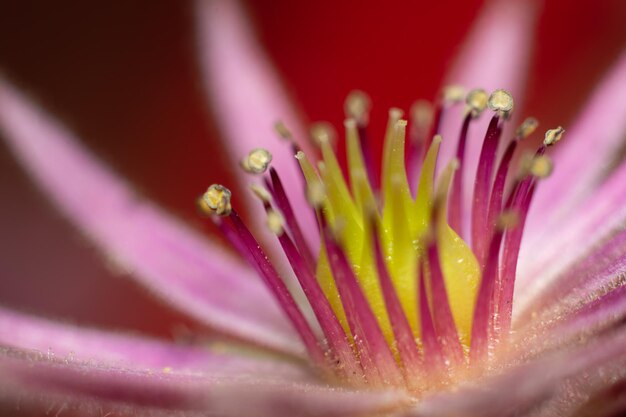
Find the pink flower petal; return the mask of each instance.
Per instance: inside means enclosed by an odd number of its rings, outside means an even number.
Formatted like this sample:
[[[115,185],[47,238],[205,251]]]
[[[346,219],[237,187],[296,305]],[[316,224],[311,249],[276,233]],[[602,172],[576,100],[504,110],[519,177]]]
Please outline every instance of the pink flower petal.
[[[536,195],[530,210],[525,238],[522,242],[519,261],[520,281],[531,281],[538,264],[545,263],[548,256],[554,256],[553,251],[536,254],[536,248],[560,248],[562,253],[556,266],[562,267],[590,249],[599,240],[590,238],[601,236],[593,225],[585,228],[583,219],[595,218],[604,234],[609,230],[606,226],[616,228],[625,214],[622,209],[624,189],[623,181],[626,176],[626,168],[622,162],[612,173],[608,172],[611,164],[620,161],[614,161],[623,142],[626,131],[626,54],[624,54],[596,90],[587,106],[554,152],[555,168],[551,176],[539,184]],[[579,240],[576,252],[564,252],[558,237]]]
[[[210,386],[209,379],[186,375],[168,374],[163,372],[139,371],[48,358],[45,354],[20,350],[0,348],[0,401],[8,408],[12,406],[34,412],[49,409],[59,412],[75,410],[81,415],[103,415],[109,412],[118,412],[124,415],[146,415],[151,411],[170,412],[185,411],[198,413],[202,410],[206,394]]]
[[[574,378],[583,378],[601,369],[605,370],[605,378],[597,378],[589,385],[597,389],[626,377],[622,369],[626,356],[624,348],[626,341],[626,331],[621,329],[600,338],[591,339],[592,343],[567,351],[558,351],[514,369],[504,370],[502,375],[482,380],[474,380],[466,386],[462,386],[453,393],[436,394],[420,402],[412,411],[402,415],[408,417],[428,417],[460,415],[467,415],[485,417],[493,417],[525,415],[532,410],[533,414],[542,410],[541,406],[554,397],[562,394],[562,390],[567,388],[568,382]],[[586,401],[585,397],[576,398],[572,396],[571,401]]]
[[[538,188],[528,217],[527,236],[539,236],[550,222],[565,215],[596,187],[611,165],[619,155],[626,133],[626,53],[624,53],[593,94],[589,102],[575,121],[574,125],[566,131],[564,142],[556,147],[553,158],[554,162],[554,171]]]
[[[231,158],[234,167],[252,149],[262,147],[268,149],[273,155],[272,164],[279,173],[294,209],[300,218],[305,237],[310,240],[311,246],[317,248],[319,242],[314,241],[319,235],[311,212],[304,198],[304,183],[290,145],[280,138],[274,130],[274,124],[278,121],[283,121],[306,153],[311,151],[307,136],[276,72],[252,33],[251,26],[238,1],[210,0],[198,0],[199,53],[204,73],[205,86],[219,127],[224,135],[223,152]],[[266,230],[263,216],[256,216],[251,220],[256,233],[263,233],[263,242],[274,242],[273,236]],[[253,207],[260,207],[249,192],[236,198]],[[258,180],[253,178],[241,179],[244,184]]]
[[[292,365],[271,360],[245,358],[224,354],[216,354],[197,347],[184,346],[139,336],[135,336],[68,325],[26,315],[0,307],[0,346],[37,351],[51,359],[87,362],[93,364],[104,364],[135,371],[156,370],[168,369],[173,372],[198,375],[215,374],[242,375],[261,375],[267,378],[306,378],[306,370]]]
[[[169,415],[181,413],[185,415],[213,415],[238,417],[243,415],[251,417],[324,416],[357,416],[377,414],[397,409],[406,404],[406,396],[393,392],[354,391],[289,381],[273,381],[252,377],[215,376],[202,377],[172,373],[131,371],[123,368],[96,366],[84,363],[52,360],[41,354],[12,350],[0,349],[0,401],[9,406],[36,407],[58,411],[60,407],[90,415],[102,415],[108,412],[125,415]]]
[[[204,239],[150,203],[138,197],[129,186],[79,144],[73,136],[58,123],[37,108],[8,83],[0,78],[0,128],[6,141],[36,182],[72,223],[97,244],[104,254],[169,304],[219,331],[274,348],[294,353],[301,353],[301,347],[291,328],[279,311],[275,302],[261,282],[235,258],[223,250],[221,244]]]
[[[569,216],[556,223],[551,234],[541,240],[541,252],[529,247],[519,258],[520,266],[517,280],[519,284],[516,288],[516,309],[513,314],[519,318],[542,293],[548,289],[578,261],[583,259],[591,253],[593,249],[618,231],[622,230],[626,217],[626,163],[622,163],[601,186],[591,193],[584,203],[575,208]]]
[[[601,331],[626,319],[626,285],[623,285],[592,301],[584,300],[580,308],[574,313],[570,312],[565,318],[557,317],[558,323],[552,326],[547,326],[547,344],[552,347],[597,334]]]
[[[612,291],[624,286],[623,276],[626,272],[626,230],[621,230],[613,236],[593,249],[593,251],[567,268],[565,272],[549,283],[541,293],[537,295],[523,311],[523,316],[518,317],[518,323],[522,326],[526,324],[535,327],[542,327],[543,317],[547,317],[548,322],[567,318],[582,307],[598,301],[597,299]],[[516,333],[521,331],[518,325]]]
[[[482,88],[489,92],[499,88],[509,91],[514,96],[516,109],[520,108],[522,103],[528,65],[531,57],[536,10],[536,5],[534,1],[503,0],[490,2],[481,13],[445,81],[446,85],[457,84],[465,87],[468,91],[475,88]],[[483,114],[480,119],[472,123],[467,140],[463,175],[464,207],[471,207],[471,201],[478,161],[482,143],[491,115]],[[443,169],[455,154],[463,118],[463,106],[455,106],[444,114],[440,131],[444,139],[441,145],[439,171]],[[465,210],[463,224],[467,227],[469,223],[469,210]],[[503,138],[508,141],[509,129],[505,129]],[[463,236],[470,236],[465,231]]]

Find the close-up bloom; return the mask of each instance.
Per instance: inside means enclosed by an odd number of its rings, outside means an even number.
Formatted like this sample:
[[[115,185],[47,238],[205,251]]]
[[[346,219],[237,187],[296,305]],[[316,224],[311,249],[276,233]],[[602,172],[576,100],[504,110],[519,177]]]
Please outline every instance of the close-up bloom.
[[[626,131],[626,53],[621,52],[569,126],[546,126],[525,111],[522,103],[538,8],[533,1],[493,0],[485,4],[433,102],[419,99],[408,109],[377,110],[366,92],[354,89],[341,104],[346,116],[340,133],[329,123],[317,123],[307,129],[251,28],[244,8],[234,0],[197,0],[194,9],[197,57],[201,82],[223,140],[206,164],[223,157],[237,167],[235,177],[214,177],[197,195],[197,217],[208,233],[188,225],[144,197],[78,139],[62,119],[37,103],[9,74],[0,73],[0,137],[39,190],[115,270],[129,276],[161,302],[209,330],[188,332],[175,340],[79,326],[0,306],[0,411],[57,415],[361,416],[617,416],[626,410],[626,167],[623,160]],[[386,119],[381,153],[369,121]],[[560,106],[559,97],[547,96],[550,106]]]

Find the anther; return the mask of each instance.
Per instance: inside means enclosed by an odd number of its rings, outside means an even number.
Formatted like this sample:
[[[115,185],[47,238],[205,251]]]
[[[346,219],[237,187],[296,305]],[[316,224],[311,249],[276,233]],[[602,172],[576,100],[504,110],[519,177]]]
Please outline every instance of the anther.
[[[497,114],[506,119],[512,110],[513,110],[514,104],[513,98],[511,94],[505,90],[501,89],[497,89],[489,96],[488,103],[489,108],[493,111],[499,113]]]
[[[498,218],[496,225],[499,231],[500,230],[512,229],[518,225],[520,221],[520,217],[518,212],[513,210],[508,210],[503,212]]]
[[[442,95],[443,100],[445,103],[452,104],[457,103],[463,101],[465,94],[465,90],[462,86],[456,85],[450,85],[443,88]]]
[[[344,127],[347,129],[356,129],[357,125],[357,123],[356,119],[352,118],[348,118],[344,120]]]
[[[272,198],[270,192],[264,187],[257,184],[250,184],[250,189],[256,197],[260,199],[264,204],[269,203],[271,202]]]
[[[231,212],[232,208],[230,203],[231,199],[231,191],[222,185],[216,184],[212,184],[203,195],[201,199],[200,206],[206,213],[221,216],[228,216]]]
[[[528,152],[524,152],[521,156],[519,161],[519,165],[518,178],[524,178],[530,174],[533,162],[535,157],[532,153]]]
[[[306,194],[307,200],[312,207],[317,208],[321,207],[326,197],[326,191],[324,185],[320,182],[314,182],[307,186]]]
[[[276,132],[281,138],[291,142],[293,141],[293,137],[291,132],[286,126],[283,121],[277,121],[274,125],[274,129]]]
[[[469,92],[466,98],[467,110],[471,113],[474,118],[478,117],[485,109],[488,103],[489,97],[485,90],[481,89],[474,89]]]
[[[421,99],[416,101],[411,105],[410,113],[411,121],[416,124],[420,126],[426,126],[431,125],[434,114],[433,104],[426,100]]]
[[[529,117],[524,120],[520,126],[516,129],[515,134],[516,138],[524,139],[531,135],[535,131],[538,126],[538,120],[532,117]]]
[[[272,154],[264,148],[258,148],[251,151],[246,158],[241,161],[241,165],[244,170],[249,173],[256,174],[261,174],[265,172],[268,168],[272,160]]]
[[[562,139],[562,136],[565,131],[560,125],[558,128],[547,130],[545,134],[544,145],[548,146],[552,146]]]
[[[434,116],[434,110],[432,105],[429,101],[420,99],[414,102],[410,110],[410,115],[412,126],[416,133],[416,138],[424,138],[428,133],[428,127],[432,124]]]
[[[405,112],[401,109],[396,107],[393,107],[388,110],[389,119],[392,120],[396,121],[402,118]]]
[[[344,110],[347,117],[353,118],[361,125],[367,125],[369,118],[369,111],[371,107],[371,100],[367,94],[359,90],[355,90],[350,92],[346,99],[344,106]]]
[[[551,173],[553,169],[553,164],[550,158],[545,155],[534,157],[530,166],[530,173],[534,176],[542,179],[548,177]]]
[[[270,231],[280,237],[284,232],[284,228],[285,222],[284,217],[280,213],[273,209],[269,209],[267,212],[267,216],[266,223]]]
[[[323,142],[324,143],[328,142],[332,144],[336,138],[336,133],[334,129],[330,123],[326,122],[318,122],[311,125],[310,130],[310,135],[316,145],[320,146]]]

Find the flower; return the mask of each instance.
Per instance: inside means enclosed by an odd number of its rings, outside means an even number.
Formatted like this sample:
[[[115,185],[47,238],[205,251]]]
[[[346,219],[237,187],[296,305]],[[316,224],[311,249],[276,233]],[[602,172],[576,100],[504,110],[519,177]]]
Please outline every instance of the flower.
[[[621,58],[567,134],[567,142],[548,152],[564,133],[562,128],[547,129],[543,145],[523,165],[507,192],[504,181],[517,143],[533,132],[536,122],[529,118],[510,134],[529,42],[525,32],[532,23],[532,11],[525,2],[494,2],[484,13],[448,81],[476,90],[444,89],[431,124],[425,103],[416,104],[410,131],[399,110],[390,111],[381,178],[367,144],[368,99],[362,92],[347,99],[348,181],[343,176],[327,130],[316,130],[322,157],[319,177],[311,161],[317,150],[309,143],[295,141],[305,137],[270,65],[255,46],[234,1],[200,2],[198,12],[207,84],[233,156],[245,156],[243,166],[260,180],[253,188],[268,215],[255,215],[250,223],[260,245],[236,211],[252,197],[233,195],[224,186],[214,185],[203,196],[200,205],[260,276],[214,242],[203,238],[137,195],[74,140],[71,134],[4,79],[0,84],[0,126],[10,147],[53,202],[108,256],[167,302],[222,333],[251,344],[252,353],[240,353],[226,345],[174,345],[155,340],[74,327],[0,309],[0,367],[2,400],[10,404],[35,405],[95,414],[324,415],[378,415],[389,413],[410,416],[487,415],[616,415],[623,407],[624,368],[623,201],[624,167],[614,155],[624,132],[626,58]],[[306,309],[281,256],[286,256],[309,302],[314,319]],[[517,288],[514,321],[510,323],[514,284]],[[406,136],[411,139],[407,154],[403,153]]]

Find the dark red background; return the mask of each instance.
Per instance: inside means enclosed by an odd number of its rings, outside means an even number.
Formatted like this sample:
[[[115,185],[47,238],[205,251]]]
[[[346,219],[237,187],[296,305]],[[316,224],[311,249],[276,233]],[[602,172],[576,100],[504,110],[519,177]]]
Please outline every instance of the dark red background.
[[[148,195],[201,228],[192,201],[211,181],[224,181],[224,162],[220,155],[219,139],[205,105],[195,50],[191,1],[143,1],[113,2],[5,2],[0,8],[0,70],[29,92],[81,136],[90,147]],[[425,2],[417,1],[358,2],[273,0],[248,3],[263,42],[310,120],[329,120],[338,125],[342,118],[342,101],[349,90],[358,87],[368,92],[374,100],[373,129],[380,132],[389,105],[407,108],[416,97],[432,98],[454,53],[483,1],[478,0]],[[0,304],[57,317],[72,318],[82,323],[139,329],[158,334],[168,334],[177,324],[186,323],[181,316],[163,309],[127,279],[114,275],[103,266],[100,259],[54,212],[19,169],[4,145],[0,145]],[[553,0],[545,3],[541,16],[529,90],[529,111],[547,125],[567,124],[592,87],[626,43],[626,2],[619,0]]]

